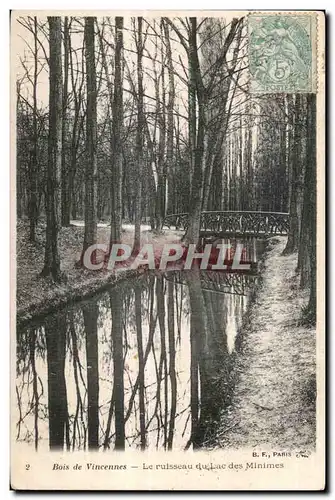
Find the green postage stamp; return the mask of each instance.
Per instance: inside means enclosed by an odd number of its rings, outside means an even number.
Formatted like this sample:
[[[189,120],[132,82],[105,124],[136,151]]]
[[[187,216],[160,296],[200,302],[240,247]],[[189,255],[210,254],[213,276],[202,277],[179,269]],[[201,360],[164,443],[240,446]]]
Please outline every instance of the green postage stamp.
[[[269,93],[284,92],[293,93],[298,92],[303,93],[316,91],[316,18],[314,13],[294,14],[263,14],[253,14],[248,17],[249,40],[250,91],[256,93]]]

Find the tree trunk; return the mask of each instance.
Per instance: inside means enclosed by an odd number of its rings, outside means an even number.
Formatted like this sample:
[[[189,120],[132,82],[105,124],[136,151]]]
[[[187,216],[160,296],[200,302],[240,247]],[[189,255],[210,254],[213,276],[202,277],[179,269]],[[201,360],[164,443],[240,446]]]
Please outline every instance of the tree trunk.
[[[291,159],[290,164],[291,171],[290,194],[290,226],[287,243],[282,255],[285,255],[293,253],[298,249],[299,237],[298,201],[298,197],[300,166],[301,144],[301,124],[300,122],[301,118],[300,114],[301,108],[301,96],[297,93],[295,100],[293,119],[294,126],[293,127],[293,144],[291,144],[290,152],[289,154]]]
[[[50,56],[49,60],[50,72],[49,78],[50,83],[49,100],[49,129],[48,152],[47,182],[46,205],[47,224],[46,233],[46,241],[44,267],[42,273],[43,275],[47,276],[51,275],[55,281],[59,281],[61,276],[60,267],[60,261],[58,245],[58,239],[60,224],[61,184],[61,150],[62,128],[62,52],[61,17],[48,17],[50,33]]]
[[[137,184],[135,204],[135,223],[134,246],[134,250],[138,250],[140,248],[141,234],[141,216],[142,194],[142,183],[143,161],[143,140],[144,118],[143,87],[143,71],[142,62],[143,54],[142,23],[142,17],[138,17],[137,20],[138,25],[137,36],[137,69],[138,91],[137,114],[137,129],[136,140],[137,160],[138,164],[137,175],[138,180]]]
[[[247,210],[254,210],[254,192],[253,194],[254,188],[253,176],[252,153],[252,123],[250,115],[249,117],[249,121],[248,125],[246,141],[245,150],[246,172],[247,178]],[[252,111],[251,106],[247,106],[247,113],[251,115]]]
[[[306,155],[304,159],[305,169],[304,168],[303,187],[303,196],[300,229],[300,237],[298,255],[297,271],[300,273],[300,287],[303,288],[310,284],[310,260],[309,256],[310,236],[310,223],[309,203],[310,193],[308,187],[308,180],[306,176],[308,175],[310,165],[307,165],[308,159],[308,152],[310,145],[310,138],[308,134],[309,126],[310,125],[309,120],[310,119],[307,104],[307,97],[305,97],[306,108],[306,113],[305,128],[306,130],[304,139]]]
[[[64,83],[63,87],[62,120],[62,164],[61,168],[62,178],[62,197],[61,216],[62,226],[70,226],[70,203],[69,180],[68,153],[68,124],[67,115],[68,93],[69,58],[69,28],[68,17],[64,17]]]
[[[199,238],[202,201],[203,175],[202,163],[204,151],[205,119],[205,107],[204,90],[200,70],[197,48],[197,21],[195,17],[189,18],[190,23],[189,42],[189,131],[193,150],[191,154],[191,169],[193,173],[191,187],[191,193],[189,217],[189,225],[186,236],[186,243],[197,243]],[[195,103],[196,99],[198,103],[198,124],[195,109]],[[196,135],[196,140],[193,139]]]
[[[160,98],[159,85],[159,80],[156,76],[155,86],[156,108],[156,113],[159,129],[158,149],[156,166],[157,170],[157,188],[155,204],[155,208],[156,230],[161,231],[163,224],[165,209],[165,181],[164,177],[165,167],[166,132],[165,111],[165,87],[164,76],[165,72],[163,64],[163,57],[162,60],[162,74],[161,72],[162,82],[161,87],[162,91],[162,95]],[[160,101],[161,98],[162,104]]]
[[[123,128],[123,17],[115,17],[116,40],[115,53],[115,72],[114,85],[113,108],[112,115],[113,113],[113,172],[114,184],[112,187],[111,194],[113,201],[114,208],[111,215],[111,229],[110,244],[121,242],[122,218],[122,196],[123,160],[122,144]]]
[[[176,171],[173,159],[174,147],[174,116],[175,88],[172,57],[171,46],[168,26],[163,20],[163,25],[165,37],[169,85],[167,111],[167,152],[166,156],[167,186],[165,213],[169,211],[169,204],[171,207],[172,213],[175,202],[175,171]],[[169,203],[170,198],[171,202]]]
[[[37,114],[37,94],[38,72],[38,56],[37,23],[37,19],[35,15],[34,20],[34,65],[33,88],[33,129],[32,148],[30,156],[30,183],[29,190],[30,194],[29,201],[29,220],[30,224],[29,231],[29,237],[30,241],[35,242],[36,234],[36,229],[38,213],[37,195],[38,187],[37,189],[38,151]]]
[[[16,208],[17,218],[20,219],[22,218],[24,211],[24,185],[22,172],[23,170],[23,166],[21,162],[21,155],[17,152],[16,167]],[[16,116],[18,117],[21,109],[21,105],[20,90],[21,83],[18,81],[16,82],[17,88]],[[19,128],[17,123],[16,134],[19,139]]]
[[[97,100],[96,77],[94,34],[94,27],[95,17],[85,17],[85,29],[86,67],[87,103],[86,130],[86,147],[87,153],[85,175],[85,231],[83,253],[90,246],[96,243],[97,233],[97,219],[96,208],[97,202]]]
[[[307,99],[308,126],[307,131],[307,135],[309,139],[307,151],[307,156],[305,180],[309,194],[309,201],[307,209],[309,216],[308,218],[310,226],[310,249],[309,253],[310,259],[310,294],[307,313],[307,317],[309,321],[315,324],[316,320],[316,281],[317,277],[316,272],[316,203],[316,185],[317,181],[316,174],[316,94],[308,94]]]
[[[84,80],[84,76],[83,74],[79,89],[77,89],[77,79],[75,75],[78,75],[73,63],[73,55],[71,45],[71,36],[68,40],[69,48],[69,59],[70,67],[71,85],[74,102],[74,111],[73,124],[71,134],[70,164],[69,179],[69,193],[70,197],[69,201],[70,207],[70,211],[72,219],[76,220],[77,216],[77,204],[75,186],[75,178],[77,166],[77,158],[80,136],[82,126],[85,118],[80,116],[81,106],[81,101],[83,100],[82,91]],[[84,48],[82,54],[83,61],[81,66],[84,67]]]
[[[244,161],[243,152],[243,142],[244,136],[243,129],[242,116],[240,116],[239,127],[239,162],[238,160],[239,166],[239,203],[238,208],[239,210],[243,210],[244,202],[243,198],[244,194],[243,177],[244,179],[243,170],[243,159]]]

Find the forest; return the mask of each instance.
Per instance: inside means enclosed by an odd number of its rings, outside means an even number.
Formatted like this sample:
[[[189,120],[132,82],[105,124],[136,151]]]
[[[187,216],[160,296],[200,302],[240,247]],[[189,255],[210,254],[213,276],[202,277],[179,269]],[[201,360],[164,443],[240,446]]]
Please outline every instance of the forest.
[[[162,231],[165,215],[176,213],[190,213],[186,241],[198,242],[201,211],[259,211],[288,212],[290,216],[290,231],[285,253],[299,252],[298,269],[303,287],[309,286],[311,291],[306,315],[315,320],[315,233],[316,205],[315,94],[249,94],[249,81],[246,18],[138,18],[52,17],[45,19],[30,16],[17,19],[24,37],[24,52],[19,55],[17,89],[17,218],[29,221],[29,240],[35,242],[37,223],[45,221],[46,241],[43,274],[61,280],[58,240],[60,228],[72,225],[70,220],[85,219],[83,250],[97,241],[97,221],[110,222],[110,242],[121,241],[122,222],[134,224],[134,248],[140,245],[142,223],[149,223],[153,231]]]
[[[16,181],[17,245],[17,440],[33,444],[36,450],[48,442],[50,449],[124,449],[128,447],[166,449],[235,446],[247,446],[256,441],[304,448],[314,444],[315,376],[313,370],[316,312],[316,97],[313,93],[258,94],[250,92],[247,19],[226,13],[226,17],[18,17],[15,21],[19,49],[16,55]],[[286,235],[255,235],[243,241],[245,256],[253,265],[251,273],[141,273],[107,287],[106,271],[88,272],[79,256],[103,238],[110,244],[127,242],[137,253],[143,241],[159,245],[181,239],[184,245],[202,247],[203,214],[227,213],[229,217],[247,217],[252,227],[258,216],[288,218]],[[170,228],[168,222],[180,213],[184,217],[183,231]],[[242,236],[225,235],[235,248]],[[271,370],[257,370],[262,364],[271,363]],[[275,408],[278,399],[286,404]]]

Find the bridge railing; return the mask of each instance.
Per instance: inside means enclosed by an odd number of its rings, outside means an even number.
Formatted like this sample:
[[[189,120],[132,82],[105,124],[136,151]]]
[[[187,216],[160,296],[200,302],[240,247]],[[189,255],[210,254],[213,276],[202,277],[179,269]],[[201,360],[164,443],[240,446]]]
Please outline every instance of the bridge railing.
[[[200,231],[203,233],[214,234],[255,234],[274,235],[272,234],[284,235],[288,234],[289,228],[289,214],[280,212],[248,211],[204,211],[201,215]],[[170,228],[173,227],[185,231],[188,229],[189,221],[189,213],[180,213],[178,214],[170,214],[165,217],[163,225]]]

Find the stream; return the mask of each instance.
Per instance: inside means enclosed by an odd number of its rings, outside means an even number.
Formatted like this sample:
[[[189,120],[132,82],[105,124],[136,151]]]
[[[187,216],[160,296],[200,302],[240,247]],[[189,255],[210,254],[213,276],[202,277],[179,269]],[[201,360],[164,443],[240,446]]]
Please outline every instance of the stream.
[[[183,450],[209,447],[234,392],[234,364],[238,355],[239,340],[243,335],[242,324],[252,294],[259,277],[257,273],[200,271],[169,272],[165,274],[147,273],[136,279],[122,281],[108,290],[42,318],[34,318],[17,332],[16,439],[23,446],[37,449],[98,450],[119,449]],[[264,241],[251,239],[232,243],[244,243],[247,257],[257,264],[264,249]]]

